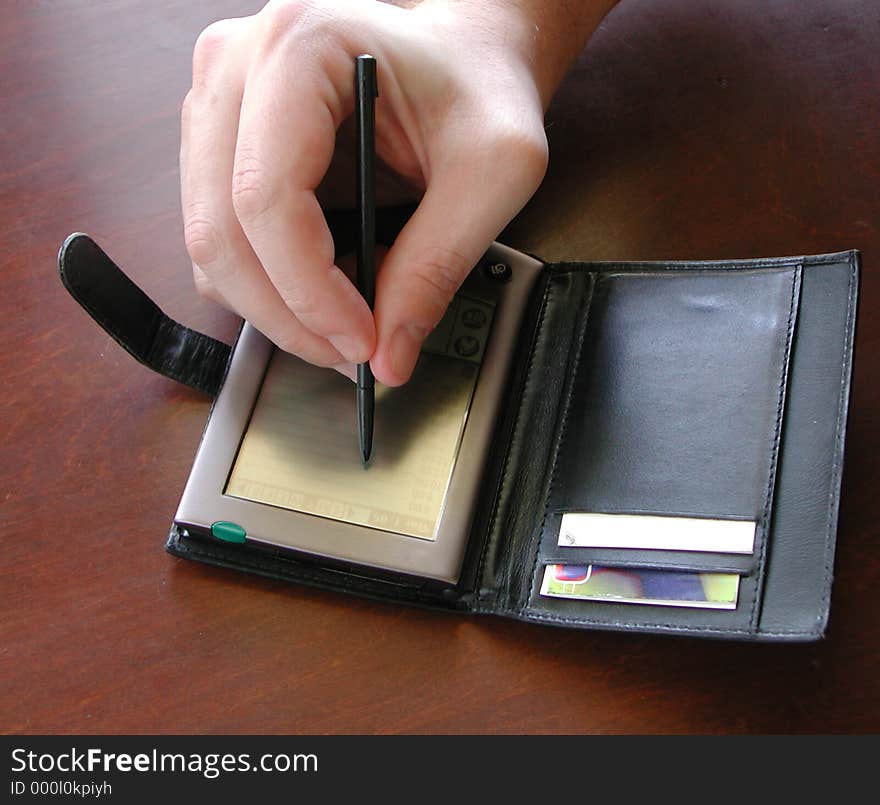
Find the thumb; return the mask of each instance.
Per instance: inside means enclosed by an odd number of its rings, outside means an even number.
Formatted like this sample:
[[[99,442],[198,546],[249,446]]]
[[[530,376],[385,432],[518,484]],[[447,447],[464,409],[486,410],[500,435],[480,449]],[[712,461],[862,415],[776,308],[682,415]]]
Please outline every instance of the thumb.
[[[460,164],[453,169],[442,171],[429,185],[417,209],[399,235],[382,264],[377,280],[375,315],[378,340],[371,364],[374,375],[384,385],[395,386],[406,382],[414,369],[423,341],[443,316],[455,292],[495,238],[532,195],[540,182],[546,166],[546,156],[539,155],[534,171],[511,170],[509,164],[495,169],[485,161],[480,165]]]

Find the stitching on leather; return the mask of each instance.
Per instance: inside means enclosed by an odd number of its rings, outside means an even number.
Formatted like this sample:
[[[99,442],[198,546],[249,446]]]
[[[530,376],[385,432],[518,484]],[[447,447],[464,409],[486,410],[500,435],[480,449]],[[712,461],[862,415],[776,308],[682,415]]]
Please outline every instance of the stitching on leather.
[[[774,491],[784,409],[796,310],[796,303],[800,286],[801,266],[796,266],[792,272],[790,305],[779,385],[773,442],[768,469],[768,477],[762,516],[762,537],[755,578],[755,589],[749,621],[750,630],[755,631],[758,609],[758,604],[762,597],[760,593],[764,579],[766,558],[770,527],[770,510]]]
[[[640,559],[618,558],[611,560],[595,558],[584,558],[578,561],[572,561],[570,556],[568,563],[561,559],[556,559],[553,554],[549,555],[539,549],[538,556],[540,564],[570,564],[581,565],[592,564],[605,567],[635,567],[651,569],[676,570],[687,572],[710,573],[737,573],[743,576],[751,576],[757,569],[757,565],[753,568],[749,566],[738,565],[732,562],[726,565],[722,562],[702,564],[698,562],[682,560],[677,562],[673,560],[664,561]]]
[[[658,624],[635,620],[619,621],[599,618],[579,617],[566,617],[554,615],[539,609],[523,607],[517,610],[509,609],[504,611],[510,614],[519,616],[532,617],[552,621],[626,627],[631,628],[663,629],[681,631],[710,632],[721,634],[733,633],[738,634],[759,634],[750,625],[748,629],[744,629],[733,626],[729,627],[719,626],[705,627],[689,626],[685,624],[665,622]]]
[[[680,633],[713,634],[723,636],[734,634],[749,636],[760,634],[765,637],[784,636],[788,637],[799,636],[807,637],[814,636],[817,632],[806,630],[776,630],[757,633],[749,630],[732,628],[728,629],[716,627],[700,627],[660,624],[635,623],[631,621],[586,619],[582,618],[568,618],[540,613],[530,612],[523,614],[522,610],[503,610],[496,614],[515,616],[527,621],[534,620],[554,623],[588,625],[617,628],[629,632],[636,631],[640,632],[659,631]]]
[[[809,265],[833,265],[850,259],[851,251],[818,256],[806,255],[762,259],[758,258],[742,260],[665,261],[661,264],[655,261],[621,261],[567,262],[547,263],[548,267],[555,268],[563,266],[609,275],[616,271],[623,273],[639,272],[652,273],[676,271],[730,271],[775,268],[781,269]]]
[[[834,458],[829,488],[828,511],[826,526],[826,536],[823,593],[820,602],[820,620],[830,604],[831,582],[833,563],[835,523],[836,519],[835,492],[839,487],[843,456],[842,443],[844,428],[844,413],[846,409],[848,396],[847,391],[849,385],[846,381],[850,368],[852,352],[851,335],[856,306],[856,263],[854,254],[850,252],[849,256],[850,274],[848,288],[848,307],[846,324],[843,339],[843,355],[836,425]],[[816,630],[818,634],[822,631],[820,623]]]
[[[583,618],[569,618],[536,612],[529,612],[524,615],[524,618],[550,622],[582,624],[587,624],[622,628],[630,631],[634,629],[645,629],[682,632],[725,634],[737,634],[750,635],[755,633],[749,630],[732,628],[728,629],[716,627],[703,627],[669,624],[657,624],[641,622],[613,620],[602,620]],[[512,611],[508,614],[518,614]]]
[[[553,469],[545,503],[545,508],[537,538],[537,543],[534,547],[535,556],[532,569],[530,586],[520,611],[526,611],[537,580],[540,549],[540,545],[545,529],[551,501],[557,480],[558,459],[561,445],[568,428],[571,401],[576,384],[582,356],[585,336],[590,318],[589,314],[595,294],[598,281],[595,275],[591,275],[589,293],[586,299],[581,301],[581,308],[579,312],[583,319],[576,346],[576,356],[567,393],[561,426],[559,430],[553,452]]]
[[[506,484],[509,480],[508,473],[510,458],[521,435],[520,426],[523,404],[530,386],[537,345],[544,325],[546,312],[553,287],[552,282],[548,279],[545,288],[538,320],[530,348],[529,359],[517,410],[511,432],[511,436],[498,484],[496,488],[495,500],[489,526],[488,537],[485,541],[478,566],[477,581],[478,587],[474,601],[474,611],[483,611],[482,603],[479,596],[479,592],[482,587],[484,568],[490,545],[496,541],[495,530],[500,504]]]

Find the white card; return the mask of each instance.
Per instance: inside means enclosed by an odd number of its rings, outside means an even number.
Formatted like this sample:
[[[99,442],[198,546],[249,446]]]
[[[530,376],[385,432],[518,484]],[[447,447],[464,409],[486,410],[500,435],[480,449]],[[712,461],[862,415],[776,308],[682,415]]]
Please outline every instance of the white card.
[[[566,512],[563,516],[558,539],[558,546],[607,548],[672,550],[748,554],[753,551],[756,525],[753,521],[650,515],[614,514],[579,512]]]

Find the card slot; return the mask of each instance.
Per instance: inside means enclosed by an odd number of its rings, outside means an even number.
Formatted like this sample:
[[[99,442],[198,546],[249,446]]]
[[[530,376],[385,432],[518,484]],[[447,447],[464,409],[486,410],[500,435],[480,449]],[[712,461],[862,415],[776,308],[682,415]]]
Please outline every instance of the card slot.
[[[759,270],[740,268],[610,272],[597,275],[587,324],[554,461],[543,523],[535,547],[531,591],[539,587],[544,562],[570,554],[557,545],[561,512],[659,513],[685,517],[744,520],[756,523],[752,554],[743,558],[688,552],[688,556],[632,554],[633,560],[647,566],[705,570],[728,569],[752,573],[755,594],[747,622],[754,628],[760,595],[793,330],[797,317],[801,270],[800,263]],[[609,548],[605,554],[584,553],[579,556],[618,558]]]
[[[596,565],[614,567],[629,567],[685,571],[735,573],[745,575],[753,573],[757,567],[758,561],[756,555],[741,555],[704,552],[602,548],[570,548],[560,546],[553,548],[543,548],[539,554],[538,564]]]
[[[756,602],[757,578],[753,575],[740,578],[736,607],[732,609],[715,609],[606,601],[579,600],[544,596],[540,595],[540,582],[533,590],[527,605],[518,615],[525,620],[574,628],[611,630],[631,632],[638,631],[696,635],[708,637],[735,637],[745,639],[756,636],[752,625]]]

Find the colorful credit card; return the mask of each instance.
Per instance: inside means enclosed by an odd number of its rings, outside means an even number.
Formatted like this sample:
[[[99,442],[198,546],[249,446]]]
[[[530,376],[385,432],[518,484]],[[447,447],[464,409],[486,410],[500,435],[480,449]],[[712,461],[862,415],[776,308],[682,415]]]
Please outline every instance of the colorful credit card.
[[[546,565],[540,594],[545,596],[606,602],[717,609],[736,609],[739,580],[738,574],[688,572],[682,571],[598,566],[594,565],[555,565]]]

